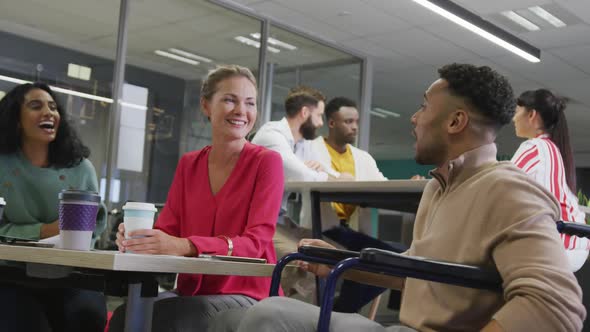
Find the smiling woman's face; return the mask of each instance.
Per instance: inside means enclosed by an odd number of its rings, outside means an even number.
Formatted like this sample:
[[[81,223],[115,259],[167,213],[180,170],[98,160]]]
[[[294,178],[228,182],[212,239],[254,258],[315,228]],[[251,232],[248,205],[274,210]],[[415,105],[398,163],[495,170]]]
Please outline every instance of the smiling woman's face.
[[[223,137],[230,140],[235,139],[243,139],[252,129],[256,120],[257,115],[256,102],[257,93],[256,88],[252,82],[245,77],[239,76],[233,76],[218,83],[216,92],[210,99],[203,102],[203,111],[210,119],[214,136]]]
[[[31,90],[25,95],[23,104],[21,105],[20,118],[21,145],[31,143],[43,143],[48,144],[55,140],[59,126],[60,120],[60,115],[57,108],[57,105],[49,93],[41,89],[36,88]]]

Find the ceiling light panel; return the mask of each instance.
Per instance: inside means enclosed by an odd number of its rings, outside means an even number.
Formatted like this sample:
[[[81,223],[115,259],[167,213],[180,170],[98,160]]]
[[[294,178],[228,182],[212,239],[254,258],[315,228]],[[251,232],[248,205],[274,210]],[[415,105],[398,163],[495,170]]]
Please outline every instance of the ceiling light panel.
[[[181,56],[168,52],[160,50],[155,50],[154,53],[160,56],[169,58],[174,60],[193,65],[198,65],[199,63],[198,61]]]
[[[261,45],[259,41],[254,40],[243,36],[237,36],[233,39],[243,44],[257,48],[260,48]],[[267,45],[267,50],[273,53],[278,53],[281,51],[280,50],[274,47],[268,46]]]
[[[380,113],[385,115],[387,116],[396,117],[394,118],[399,118],[401,115],[398,113],[380,108],[379,107],[375,107],[371,110],[374,112]]]
[[[540,27],[513,11],[504,11],[500,14],[507,18],[529,31],[536,31],[540,30]]]
[[[112,103],[113,99],[96,95],[85,93],[70,89],[62,88],[54,86],[49,86],[53,91],[70,95],[92,100],[100,101],[101,102]],[[18,84],[32,83],[33,82],[6,76],[0,74],[0,80]],[[124,106],[130,107],[143,110],[147,110],[147,107],[144,105],[140,105],[129,103],[119,100],[119,103]]]
[[[517,37],[483,19],[479,16],[452,2],[447,0],[413,0],[413,1],[430,10],[442,16],[466,29],[511,52],[531,62],[540,62],[540,50]]]
[[[297,47],[293,45],[274,38],[273,37],[269,37],[268,39],[268,43],[275,46],[281,47],[287,50],[293,51],[297,49]],[[258,40],[260,40],[260,33],[251,33],[250,36]]]
[[[207,63],[210,63],[214,61],[210,59],[190,52],[175,48],[169,48],[168,51],[175,54],[179,55],[183,57],[199,61]]]
[[[555,27],[559,28],[567,26],[566,23],[561,20],[548,11],[543,8],[539,6],[529,7],[528,9],[535,14],[541,18],[548,22]]]
[[[382,118],[387,118],[387,116],[385,115],[374,111],[370,111],[370,114],[377,117]]]

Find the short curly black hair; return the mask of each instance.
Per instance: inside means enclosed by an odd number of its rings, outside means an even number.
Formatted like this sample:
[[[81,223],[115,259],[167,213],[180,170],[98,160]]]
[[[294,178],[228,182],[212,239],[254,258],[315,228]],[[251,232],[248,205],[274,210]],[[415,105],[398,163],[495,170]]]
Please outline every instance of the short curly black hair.
[[[335,97],[328,102],[325,107],[325,115],[327,119],[331,119],[332,115],[340,110],[341,107],[350,107],[357,108],[357,107],[356,103],[352,100],[344,97]]]
[[[49,144],[49,163],[51,167],[58,168],[68,168],[73,167],[81,163],[84,158],[88,158],[90,154],[90,150],[81,141],[75,130],[68,122],[66,118],[67,114],[58,101],[56,96],[49,86],[43,83],[38,82],[22,84],[17,86],[7,93],[0,101],[0,154],[10,154],[15,153],[21,149],[22,140],[19,125],[21,108],[24,102],[26,94],[30,91],[36,89],[41,89],[48,93],[57,104],[57,109],[60,115],[61,119],[55,140]]]
[[[487,66],[476,66],[469,64],[460,64],[454,63],[441,67],[438,71],[441,78],[448,82],[451,94],[465,99],[469,103],[493,125],[498,129],[510,122],[514,114],[516,104],[512,87],[506,78]]]

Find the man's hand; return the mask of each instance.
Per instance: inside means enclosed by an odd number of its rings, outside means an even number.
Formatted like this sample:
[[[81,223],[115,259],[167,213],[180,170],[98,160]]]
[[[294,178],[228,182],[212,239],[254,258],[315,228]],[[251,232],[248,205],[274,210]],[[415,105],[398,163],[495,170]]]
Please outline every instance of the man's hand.
[[[301,239],[298,244],[298,247],[304,246],[304,245],[320,247],[333,249],[337,249],[336,247],[325,241],[318,239]]]
[[[415,175],[410,178],[412,180],[422,180],[427,179],[424,176],[420,175]]]
[[[331,175],[329,175],[328,181],[355,181],[355,180],[354,176],[349,173],[347,173],[343,172],[342,174],[341,172],[339,177],[335,177]]]
[[[124,224],[122,223],[119,227],[119,231],[117,234],[117,244],[121,252],[130,250],[137,254],[155,254],[181,256],[195,256],[197,252],[192,242],[184,238],[178,238],[167,234],[157,229],[144,229],[133,231],[129,233],[129,237],[140,237],[138,238],[124,239]]]
[[[303,163],[307,166],[307,167],[311,169],[319,172],[323,172],[324,170],[323,166],[318,162],[313,160],[308,160]]]
[[[306,262],[298,261],[297,263],[300,268],[304,271],[310,272],[320,277],[324,278],[328,276],[332,268],[326,265]],[[298,243],[298,247],[306,245],[313,246],[335,249],[337,248],[323,240],[317,239],[303,239]]]
[[[342,172],[338,178],[338,180],[343,181],[354,181],[355,179],[355,178],[352,174],[344,172]]]

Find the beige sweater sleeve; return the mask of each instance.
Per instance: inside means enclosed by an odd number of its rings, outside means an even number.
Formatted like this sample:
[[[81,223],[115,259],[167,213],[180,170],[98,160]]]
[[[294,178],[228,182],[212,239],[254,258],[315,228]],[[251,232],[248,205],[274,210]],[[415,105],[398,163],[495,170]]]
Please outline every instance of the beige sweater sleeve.
[[[564,248],[556,228],[555,221],[559,215],[559,206],[553,196],[538,185],[531,189],[531,180],[523,176],[509,174],[511,179],[506,181],[500,180],[493,187],[489,194],[490,199],[498,202],[499,209],[494,212],[494,223],[486,224],[486,232],[494,235],[489,239],[492,257],[503,279],[505,305],[499,309],[493,317],[505,331],[580,331],[587,312],[581,302],[582,292],[574,276],[570,271]]]

